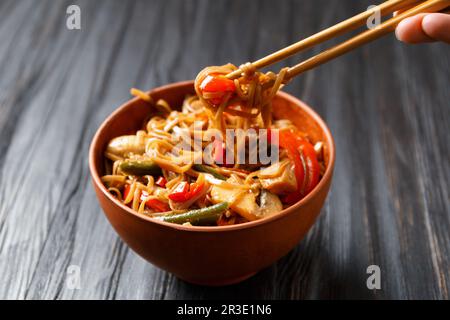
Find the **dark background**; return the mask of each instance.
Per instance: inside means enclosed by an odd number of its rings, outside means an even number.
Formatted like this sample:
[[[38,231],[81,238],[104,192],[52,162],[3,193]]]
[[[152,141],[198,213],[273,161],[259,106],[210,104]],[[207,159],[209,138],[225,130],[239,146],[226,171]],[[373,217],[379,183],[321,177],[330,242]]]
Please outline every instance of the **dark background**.
[[[449,113],[450,47],[443,44],[407,46],[388,36],[303,75],[285,88],[315,108],[330,126],[336,141],[337,159],[332,189],[319,219],[307,236],[290,254],[244,283],[227,287],[211,288],[190,285],[146,262],[130,250],[116,235],[99,208],[89,178],[87,152],[92,135],[108,114],[129,98],[129,87],[148,89],[172,82],[193,78],[203,66],[232,62],[238,64],[258,58],[366,9],[373,2],[348,0],[260,1],[162,1],[60,1],[0,0],[0,298],[57,299],[86,298],[116,299],[131,298],[162,299],[185,298],[267,298],[308,299],[325,298],[448,299],[450,290]],[[82,30],[73,32],[66,29],[66,9],[71,3],[81,6]],[[381,290],[371,291],[366,288],[366,268],[373,263],[381,267]],[[71,264],[81,267],[81,290],[68,290],[66,270]],[[291,65],[308,55],[301,54],[283,64]]]

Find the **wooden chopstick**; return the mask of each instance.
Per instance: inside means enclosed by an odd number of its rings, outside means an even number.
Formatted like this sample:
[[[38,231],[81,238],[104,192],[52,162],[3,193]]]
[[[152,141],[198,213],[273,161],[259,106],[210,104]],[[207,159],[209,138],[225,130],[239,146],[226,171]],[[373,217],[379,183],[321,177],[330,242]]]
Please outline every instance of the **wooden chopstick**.
[[[376,10],[379,10],[382,16],[392,13],[399,10],[404,10],[419,2],[417,0],[389,0],[370,10],[361,13],[335,25],[319,32],[311,36],[260,59],[252,63],[255,68],[259,69],[275,63],[295,54],[347,32],[354,30],[364,25],[369,17],[373,15]],[[238,77],[242,74],[242,69],[238,69],[226,76],[232,80]]]
[[[428,0],[408,10],[403,12],[392,18],[386,21],[376,28],[368,30],[332,48],[322,52],[288,69],[286,76],[286,81],[306,71],[344,54],[362,45],[372,41],[394,31],[397,25],[404,19],[420,13],[425,13],[438,12],[450,6],[450,0]]]

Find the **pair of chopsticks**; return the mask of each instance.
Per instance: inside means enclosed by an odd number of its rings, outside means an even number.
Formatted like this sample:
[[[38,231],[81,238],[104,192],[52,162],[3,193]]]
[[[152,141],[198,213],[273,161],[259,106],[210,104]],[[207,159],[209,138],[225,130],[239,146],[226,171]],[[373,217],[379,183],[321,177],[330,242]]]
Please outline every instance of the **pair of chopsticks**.
[[[450,0],[430,0],[426,1],[408,0],[389,0],[381,4],[333,26],[300,41],[271,54],[252,63],[255,68],[259,69],[275,63],[295,54],[350,31],[354,30],[366,24],[366,22],[374,13],[379,12],[383,16],[399,11],[398,14],[382,23],[378,26],[361,33],[350,39],[318,54],[288,69],[285,78],[286,82],[294,77],[306,71],[325,63],[354,49],[390,33],[394,31],[397,25],[404,19],[420,13],[430,13],[434,12],[447,11],[450,6]],[[233,79],[240,77],[243,72],[240,68],[226,75],[228,79]]]

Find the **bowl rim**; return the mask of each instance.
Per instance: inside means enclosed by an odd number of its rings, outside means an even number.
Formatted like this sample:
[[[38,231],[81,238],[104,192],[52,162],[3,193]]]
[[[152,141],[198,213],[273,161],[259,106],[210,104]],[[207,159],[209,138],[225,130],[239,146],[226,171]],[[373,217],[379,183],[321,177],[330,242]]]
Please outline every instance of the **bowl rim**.
[[[95,146],[99,143],[99,138],[101,133],[117,115],[125,108],[139,100],[138,96],[125,102],[115,110],[101,123],[92,139],[89,149],[89,168],[91,176],[93,182],[106,197],[110,201],[128,213],[144,221],[157,224],[164,227],[191,232],[221,232],[241,230],[254,227],[260,226],[283,218],[295,210],[307,204],[332,177],[335,161],[335,145],[333,137],[330,130],[323,119],[310,107],[304,102],[290,94],[280,90],[276,95],[284,99],[288,100],[302,108],[307,114],[313,118],[322,130],[326,139],[329,144],[329,161],[323,177],[310,193],[296,203],[274,215],[261,219],[240,224],[224,226],[187,226],[158,220],[136,212],[127,206],[118,201],[106,188],[102,182],[99,174],[94,165],[95,154],[94,153]],[[178,87],[193,85],[194,80],[188,80],[172,83],[154,88],[147,92],[152,93]]]

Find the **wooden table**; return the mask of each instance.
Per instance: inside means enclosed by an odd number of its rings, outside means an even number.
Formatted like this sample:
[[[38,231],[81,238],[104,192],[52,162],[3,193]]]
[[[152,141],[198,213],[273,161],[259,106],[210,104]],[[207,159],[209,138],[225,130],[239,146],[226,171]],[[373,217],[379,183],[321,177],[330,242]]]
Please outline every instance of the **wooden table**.
[[[241,284],[219,288],[198,287],[186,283],[144,261],[121,241],[101,212],[89,178],[87,152],[92,136],[103,119],[129,97],[129,88],[133,86],[145,89],[194,77],[203,66],[229,62],[240,63],[260,57],[365,9],[372,1],[337,0],[271,1],[165,1],[61,1],[1,0],[0,8],[0,298],[53,299],[141,299],[207,299],[225,298],[292,299],[343,298],[386,299],[448,299],[450,294],[450,203],[449,199],[450,47],[443,44],[407,46],[389,36],[305,74],[285,88],[314,107],[330,126],[337,144],[337,161],[332,189],[320,218],[304,240],[286,257]],[[81,7],[81,30],[67,30],[66,9],[72,3]],[[369,290],[366,285],[368,265],[379,265],[381,273],[381,290]],[[74,289],[68,282],[79,269],[81,289]],[[284,65],[291,65],[307,54],[288,60]]]

